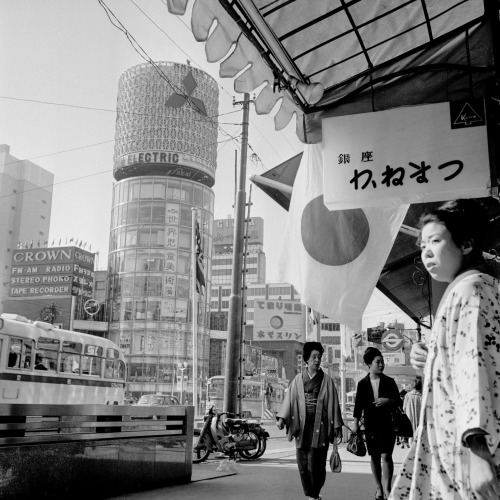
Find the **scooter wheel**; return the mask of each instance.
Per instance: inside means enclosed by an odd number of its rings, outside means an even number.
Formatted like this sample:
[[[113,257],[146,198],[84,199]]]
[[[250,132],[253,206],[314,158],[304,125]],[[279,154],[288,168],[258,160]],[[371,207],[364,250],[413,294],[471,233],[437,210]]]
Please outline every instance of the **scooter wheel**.
[[[200,430],[197,434],[195,430],[195,434],[193,437],[193,454],[192,463],[200,463],[206,460],[210,454],[211,450],[207,448],[207,447],[204,443],[204,436],[200,436]]]
[[[252,440],[250,441],[256,442],[256,448],[252,450],[240,450],[239,452],[242,457],[247,460],[254,460],[260,457],[261,455],[260,451],[261,447],[261,441],[256,433],[252,431],[248,431],[246,438]]]

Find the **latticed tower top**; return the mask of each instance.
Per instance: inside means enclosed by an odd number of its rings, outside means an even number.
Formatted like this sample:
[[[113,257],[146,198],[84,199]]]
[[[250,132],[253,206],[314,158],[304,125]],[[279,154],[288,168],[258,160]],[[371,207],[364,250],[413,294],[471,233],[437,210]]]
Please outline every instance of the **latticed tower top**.
[[[191,168],[198,169],[214,180],[216,165],[218,121],[218,86],[214,79],[204,72],[189,65],[167,62],[160,62],[153,64],[142,64],[131,68],[123,73],[119,81],[114,161],[114,175],[117,180],[138,175],[166,175],[165,165],[186,165]],[[204,180],[204,184],[214,184]]]

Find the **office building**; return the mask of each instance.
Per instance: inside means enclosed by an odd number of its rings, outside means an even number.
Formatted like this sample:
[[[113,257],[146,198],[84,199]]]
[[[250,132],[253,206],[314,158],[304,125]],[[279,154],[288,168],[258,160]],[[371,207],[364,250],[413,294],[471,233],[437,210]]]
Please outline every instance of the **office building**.
[[[114,165],[115,184],[113,190],[109,256],[109,280],[108,293],[111,305],[110,338],[120,345],[127,358],[129,373],[128,391],[134,396],[154,392],[176,393],[181,391],[189,401],[194,377],[196,384],[208,376],[209,338],[209,322],[208,305],[211,287],[212,234],[217,141],[218,89],[217,84],[208,74],[189,65],[160,61],[154,65],[142,64],[126,70],[119,80]],[[192,271],[191,267],[192,241],[192,207],[197,209],[203,250],[206,287],[198,302],[198,374],[192,374]]]
[[[212,280],[214,285],[224,285],[231,284],[233,248],[234,230],[234,218],[229,216],[225,219],[220,219],[214,220],[213,237],[212,274]],[[253,217],[245,223],[245,248],[244,252],[245,274],[245,283],[265,283],[266,267],[266,257],[263,250],[264,222],[261,217]]]
[[[53,174],[28,160],[20,160],[10,154],[10,146],[3,144],[0,147],[0,212],[2,216],[0,220],[0,272],[2,276],[0,291],[0,298],[2,302],[0,312],[9,312],[3,308],[3,300],[8,298],[13,251],[19,248],[35,248],[48,244],[52,199]]]

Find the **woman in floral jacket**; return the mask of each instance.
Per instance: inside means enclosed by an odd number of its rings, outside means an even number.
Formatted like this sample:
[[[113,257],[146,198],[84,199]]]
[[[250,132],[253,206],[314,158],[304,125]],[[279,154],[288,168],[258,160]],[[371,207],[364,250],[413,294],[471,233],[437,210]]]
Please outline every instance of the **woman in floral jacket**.
[[[434,211],[422,217],[420,243],[423,263],[434,280],[450,283],[442,298],[436,314],[428,346],[416,345],[412,349],[412,363],[415,368],[425,367],[420,422],[417,433],[393,487],[390,499],[455,500],[498,500],[500,496],[500,375],[500,282],[489,274],[482,260],[485,239],[489,235],[488,216],[481,207],[470,199],[446,203]]]

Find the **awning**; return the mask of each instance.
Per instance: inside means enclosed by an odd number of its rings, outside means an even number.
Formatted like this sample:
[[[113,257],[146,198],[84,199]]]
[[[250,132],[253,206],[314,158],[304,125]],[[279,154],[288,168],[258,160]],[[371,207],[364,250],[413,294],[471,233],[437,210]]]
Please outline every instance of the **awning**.
[[[498,33],[498,5],[492,0],[339,0],[323,1],[295,0],[195,0],[192,12],[192,30],[197,41],[205,41],[208,62],[221,61],[220,76],[234,79],[235,92],[252,92],[261,87],[255,103],[257,114],[268,113],[281,101],[275,120],[276,129],[282,129],[296,115],[297,133],[303,142],[315,143],[321,140],[321,117],[377,111],[399,106],[458,100],[471,97],[485,97],[495,80],[495,51],[499,42],[493,40],[493,33]],[[169,12],[180,15],[185,13],[188,0],[167,0]]]

